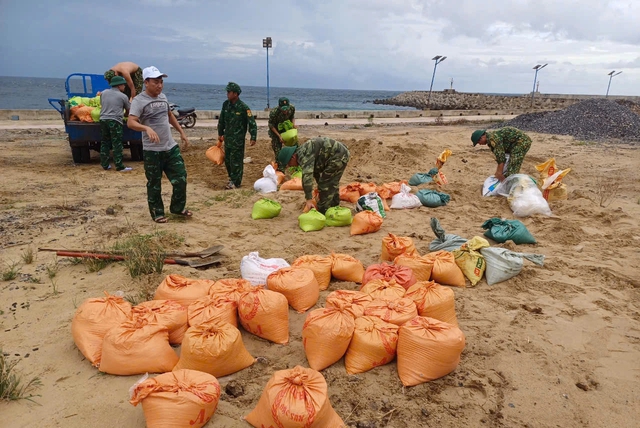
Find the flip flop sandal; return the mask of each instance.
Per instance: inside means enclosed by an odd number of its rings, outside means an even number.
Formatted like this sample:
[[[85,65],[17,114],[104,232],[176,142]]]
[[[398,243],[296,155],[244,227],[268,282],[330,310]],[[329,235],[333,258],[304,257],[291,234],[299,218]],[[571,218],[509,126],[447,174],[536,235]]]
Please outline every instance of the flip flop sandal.
[[[175,214],[176,215],[186,217],[188,218],[193,216],[193,214],[192,212],[188,210],[184,210],[183,212]]]
[[[163,216],[162,216],[154,219],[154,222],[159,223],[167,223],[168,221],[167,217]]]

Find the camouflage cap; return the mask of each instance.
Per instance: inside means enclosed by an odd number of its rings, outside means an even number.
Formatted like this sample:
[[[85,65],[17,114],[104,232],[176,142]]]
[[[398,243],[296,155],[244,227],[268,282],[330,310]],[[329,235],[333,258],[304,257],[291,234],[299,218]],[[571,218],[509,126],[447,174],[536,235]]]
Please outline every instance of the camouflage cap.
[[[241,92],[241,89],[239,85],[238,84],[233,82],[229,82],[226,87],[226,91],[229,92],[234,92],[238,94],[242,93]]]
[[[112,78],[117,75],[116,74],[113,70],[109,70],[104,73],[104,78],[110,83]]]
[[[471,140],[473,144],[473,146],[476,146],[480,140],[482,136],[486,133],[486,130],[477,130],[473,132],[471,136]]]
[[[288,110],[290,106],[290,102],[288,98],[286,97],[283,97],[279,98],[279,106],[281,109],[282,110]]]
[[[292,146],[283,146],[278,154],[277,160],[281,167],[286,167],[295,153],[298,147],[296,144]]]

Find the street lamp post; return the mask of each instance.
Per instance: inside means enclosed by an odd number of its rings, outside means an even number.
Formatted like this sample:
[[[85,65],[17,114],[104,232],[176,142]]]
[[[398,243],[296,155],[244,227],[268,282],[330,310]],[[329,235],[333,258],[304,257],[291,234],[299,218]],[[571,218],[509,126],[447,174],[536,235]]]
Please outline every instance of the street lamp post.
[[[611,83],[612,78],[622,73],[622,71],[620,71],[616,73],[615,70],[607,74],[611,77],[610,78],[609,81],[605,98],[609,96],[608,95]]]
[[[533,86],[532,92],[531,103],[531,107],[533,107],[534,103],[534,97],[536,88],[536,84],[537,76],[538,71],[547,66],[548,64],[541,65],[539,64],[532,68],[536,71],[535,72]]]
[[[438,55],[431,59],[435,61],[433,74],[432,77],[429,94],[428,99],[427,107],[430,107],[430,100],[435,76],[437,65],[446,59],[448,57]]]
[[[269,83],[269,50],[272,46],[272,38],[270,37],[266,37],[268,38],[263,39],[263,48],[266,48],[267,58],[266,57],[267,71],[267,109],[270,109],[270,95],[269,90],[270,92]]]

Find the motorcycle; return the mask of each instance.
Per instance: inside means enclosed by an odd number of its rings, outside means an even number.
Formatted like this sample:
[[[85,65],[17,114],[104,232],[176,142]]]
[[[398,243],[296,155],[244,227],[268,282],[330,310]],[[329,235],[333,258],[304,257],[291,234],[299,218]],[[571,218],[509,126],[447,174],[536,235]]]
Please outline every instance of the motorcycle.
[[[195,126],[196,122],[197,116],[195,112],[195,108],[191,108],[181,109],[179,105],[174,104],[170,104],[170,109],[176,118],[180,125],[186,128],[191,128]]]

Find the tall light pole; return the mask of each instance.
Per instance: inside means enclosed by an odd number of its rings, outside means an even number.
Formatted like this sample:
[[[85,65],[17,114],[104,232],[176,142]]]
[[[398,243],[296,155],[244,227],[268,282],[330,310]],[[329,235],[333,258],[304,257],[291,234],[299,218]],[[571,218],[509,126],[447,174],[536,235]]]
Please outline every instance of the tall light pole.
[[[536,87],[536,83],[538,71],[547,66],[548,64],[541,65],[539,64],[532,68],[536,71],[535,72],[533,85],[531,103],[531,107],[533,107],[534,103],[534,98]]]
[[[611,77],[610,78],[609,81],[605,98],[609,96],[608,95],[611,83],[612,78],[622,73],[622,71],[620,71],[616,73],[615,70],[607,74]]]
[[[270,92],[269,85],[269,50],[272,46],[272,38],[270,37],[266,37],[268,38],[263,39],[263,48],[266,48],[267,58],[266,57],[267,71],[267,109],[270,109],[270,95],[269,90]]]
[[[448,57],[438,55],[431,59],[436,61],[435,62],[434,69],[433,73],[429,93],[427,106],[429,107],[430,105],[430,101],[432,90],[434,80],[436,71],[437,65],[446,59]]]

